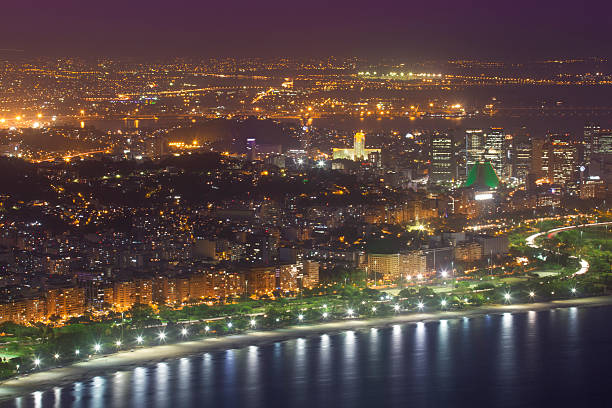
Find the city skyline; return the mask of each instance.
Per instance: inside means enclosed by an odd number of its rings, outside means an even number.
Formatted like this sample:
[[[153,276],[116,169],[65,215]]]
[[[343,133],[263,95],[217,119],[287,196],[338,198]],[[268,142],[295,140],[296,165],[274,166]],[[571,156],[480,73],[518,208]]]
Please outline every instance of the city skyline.
[[[607,406],[612,331],[612,278],[612,44],[608,39],[612,8],[602,1],[418,2],[313,1],[295,4],[280,2],[124,1],[26,0],[1,6],[0,41],[0,405],[24,407],[182,407],[223,406],[251,408],[457,406],[558,407]]]

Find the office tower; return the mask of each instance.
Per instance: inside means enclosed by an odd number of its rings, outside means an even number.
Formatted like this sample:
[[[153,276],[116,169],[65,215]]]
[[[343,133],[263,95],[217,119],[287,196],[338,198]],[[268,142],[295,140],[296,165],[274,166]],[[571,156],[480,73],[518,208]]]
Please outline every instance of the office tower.
[[[436,133],[430,136],[430,148],[431,162],[429,178],[429,183],[446,183],[454,181],[455,171],[455,150],[452,135],[445,133]]]
[[[569,134],[560,135],[551,133],[548,145],[549,155],[548,177],[553,183],[566,184],[576,179],[578,174],[578,153],[576,144]]]
[[[545,140],[535,138],[531,140],[532,155],[531,160],[531,172],[536,178],[540,178],[545,177],[546,173],[543,169],[544,165],[543,161]]]
[[[518,179],[522,182],[526,181],[527,174],[530,172],[532,163],[532,142],[529,136],[524,136],[522,137],[518,137],[513,141],[512,148],[512,153],[511,157],[513,165],[512,168],[512,176]]]
[[[503,171],[504,158],[503,149],[505,138],[505,133],[503,128],[490,128],[488,132],[485,134],[484,141],[485,152],[484,157],[485,161],[490,161],[497,174],[501,176],[504,172]]]
[[[484,133],[482,129],[467,129],[465,135],[466,165],[466,175],[475,164],[476,162],[480,162],[484,160]]]
[[[590,162],[593,153],[597,152],[598,148],[598,138],[601,128],[599,125],[592,123],[587,123],[584,127],[583,147],[584,151],[584,163],[587,164]]]
[[[612,130],[601,130],[598,132],[597,143],[597,148],[595,152],[598,154],[612,154]]]

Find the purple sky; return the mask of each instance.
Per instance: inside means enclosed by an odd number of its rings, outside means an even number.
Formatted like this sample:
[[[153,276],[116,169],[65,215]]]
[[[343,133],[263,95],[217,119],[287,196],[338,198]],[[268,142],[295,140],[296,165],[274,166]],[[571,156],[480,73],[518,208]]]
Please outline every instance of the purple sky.
[[[141,55],[229,55],[233,56],[252,55],[347,55],[404,57],[408,58],[483,57],[497,58],[610,55],[612,50],[612,6],[605,0],[530,0],[503,1],[459,0],[382,1],[304,0],[295,2],[275,0],[232,1],[186,0],[165,1],[159,0],[12,0],[4,2],[0,10],[0,49],[22,49],[29,53],[98,55],[102,54]]]

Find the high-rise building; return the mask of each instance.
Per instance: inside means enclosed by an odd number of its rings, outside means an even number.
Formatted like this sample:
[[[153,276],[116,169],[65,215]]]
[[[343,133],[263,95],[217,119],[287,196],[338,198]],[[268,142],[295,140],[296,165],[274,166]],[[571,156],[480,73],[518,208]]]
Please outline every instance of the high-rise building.
[[[495,170],[496,174],[500,175],[504,174],[504,153],[503,149],[506,136],[503,128],[490,128],[488,132],[485,134],[484,141],[485,152],[484,155],[484,159],[492,164]]]
[[[431,163],[429,177],[429,182],[433,184],[442,183],[448,183],[455,180],[455,148],[452,135],[445,133],[441,133],[435,132],[430,139],[430,147]]]
[[[400,277],[400,253],[390,254],[378,254],[370,253],[368,256],[368,268],[371,273],[374,274],[377,281],[381,280],[390,282],[395,281]]]
[[[612,130],[602,130],[598,134],[597,146],[596,153],[599,154],[612,154]]]
[[[514,140],[512,146],[512,176],[518,179],[522,182],[526,181],[527,174],[530,172],[532,164],[532,141],[527,135],[522,137],[519,137]]]
[[[541,178],[547,175],[547,170],[544,170],[544,148],[545,140],[541,139],[533,138],[531,141],[532,154],[531,163],[531,173],[535,175],[535,178]],[[546,167],[547,169],[547,162]]]
[[[465,139],[466,161],[466,176],[469,171],[476,163],[484,160],[484,155],[485,151],[484,146],[484,133],[482,129],[467,129],[465,132]]]
[[[584,163],[587,164],[590,162],[592,154],[597,152],[598,148],[598,139],[601,128],[598,124],[591,123],[587,123],[584,127],[584,136],[582,142],[584,150]]]
[[[576,179],[578,175],[578,154],[577,147],[569,134],[560,135],[551,133],[548,145],[549,156],[548,177],[553,183],[566,184]]]
[[[317,286],[319,283],[319,274],[320,266],[318,262],[310,260],[305,260],[302,265],[302,287],[306,287],[311,288]]]

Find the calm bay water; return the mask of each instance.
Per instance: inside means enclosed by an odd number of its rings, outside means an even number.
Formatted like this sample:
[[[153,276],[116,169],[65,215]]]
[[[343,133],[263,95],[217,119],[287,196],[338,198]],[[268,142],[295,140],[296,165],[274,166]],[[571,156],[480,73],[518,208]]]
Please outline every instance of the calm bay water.
[[[549,311],[494,315],[401,325],[385,328],[351,331],[205,354],[101,376],[23,397],[6,405],[19,407],[283,407],[478,407],[482,406],[499,407],[612,407],[612,391],[609,387],[612,375],[612,307],[558,309]]]

